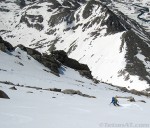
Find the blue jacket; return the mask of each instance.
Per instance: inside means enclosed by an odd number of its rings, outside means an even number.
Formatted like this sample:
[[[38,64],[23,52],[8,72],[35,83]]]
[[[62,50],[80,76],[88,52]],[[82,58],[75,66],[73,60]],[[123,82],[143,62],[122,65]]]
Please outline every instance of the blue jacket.
[[[112,98],[112,102],[110,103],[117,103],[118,102],[117,98],[113,97]]]

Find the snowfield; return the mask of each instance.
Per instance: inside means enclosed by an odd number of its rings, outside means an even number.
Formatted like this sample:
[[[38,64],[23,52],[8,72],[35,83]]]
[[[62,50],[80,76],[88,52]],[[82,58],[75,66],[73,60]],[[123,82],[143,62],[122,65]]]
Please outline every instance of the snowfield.
[[[150,103],[149,98],[142,96],[137,96],[132,94],[120,92],[118,88],[109,85],[103,84],[95,84],[90,80],[84,77],[80,76],[78,72],[74,70],[64,66],[60,67],[60,78],[50,73],[45,72],[43,69],[49,70],[35,60],[30,56],[23,51],[18,48],[13,52],[4,53],[0,51],[0,81],[6,81],[25,86],[16,86],[17,90],[13,90],[9,89],[12,85],[0,83],[0,90],[3,90],[11,99],[0,99],[0,127],[3,128],[43,128],[41,127],[48,128],[78,128],[93,128],[108,127],[121,126],[126,128],[131,127],[137,126],[150,127],[149,120],[149,116],[150,114],[149,109]],[[77,95],[70,95],[46,90],[42,90],[47,88],[71,89],[78,90],[85,94],[91,95],[97,98],[90,98],[84,97]],[[130,102],[125,99],[119,98],[119,103],[122,107],[116,107],[110,104],[112,96],[117,96],[115,95],[128,97],[129,96],[133,96],[137,102]],[[41,89],[29,88],[30,87],[38,87],[43,88]],[[143,100],[147,103],[140,102],[137,100]]]
[[[80,90],[84,90],[88,93],[93,94],[98,98],[94,99],[90,99],[75,95],[73,96],[59,93],[55,93],[46,91],[39,92],[41,91],[36,90],[21,88],[18,87],[16,91],[7,89],[9,88],[6,85],[0,84],[2,90],[3,90],[10,96],[10,100],[0,99],[0,110],[1,108],[0,116],[1,120],[0,121],[0,126],[7,128],[13,127],[18,128],[34,128],[32,127],[40,128],[44,127],[45,128],[56,128],[60,127],[65,128],[70,128],[70,127],[74,128],[78,127],[83,128],[92,128],[90,127],[97,128],[104,127],[109,124],[123,124],[126,128],[130,125],[139,125],[143,124],[149,127],[149,109],[150,103],[148,98],[135,96],[134,95],[135,99],[144,99],[148,103],[143,103],[139,102],[131,103],[128,101],[120,99],[119,100],[122,107],[114,107],[113,105],[109,105],[112,96],[116,95],[127,96],[131,96],[131,94],[118,92],[110,90],[108,90],[109,86],[101,84],[95,87],[91,87],[90,91],[84,87],[80,88]],[[33,93],[27,93],[27,91],[33,91]],[[57,82],[55,86],[57,87]]]

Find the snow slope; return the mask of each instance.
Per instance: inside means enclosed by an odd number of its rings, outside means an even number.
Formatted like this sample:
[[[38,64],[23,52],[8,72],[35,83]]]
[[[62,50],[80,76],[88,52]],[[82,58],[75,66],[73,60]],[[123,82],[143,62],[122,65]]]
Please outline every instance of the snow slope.
[[[62,66],[60,69],[60,78],[50,73],[45,72],[43,69],[49,70],[42,65],[35,61],[32,57],[28,55],[23,51],[18,48],[13,52],[4,53],[0,51],[0,58],[2,58],[0,64],[0,81],[6,81],[25,86],[16,86],[17,90],[8,89],[13,86],[1,83],[0,84],[0,89],[6,92],[11,99],[0,99],[0,127],[8,128],[12,127],[19,128],[42,128],[40,127],[49,128],[56,128],[60,127],[65,128],[78,128],[89,128],[112,127],[120,125],[126,127],[139,127],[137,126],[149,127],[149,114],[150,114],[148,110],[150,105],[149,98],[142,96],[137,96],[127,93],[120,92],[117,88],[104,84],[97,84],[95,85],[92,81],[80,76],[78,72],[66,67]],[[67,95],[62,93],[43,90],[31,88],[27,88],[27,86],[34,87],[39,87],[45,89],[50,88],[71,89],[78,90],[86,94],[95,96],[97,98],[89,98],[83,97],[76,95]],[[120,103],[123,107],[115,107],[109,104],[111,101],[111,97],[116,95],[119,96],[133,96],[137,100],[144,100],[148,103],[136,102],[131,103],[125,99],[119,99]]]
[[[54,82],[58,82],[57,86],[62,89],[64,88],[63,84],[67,85],[66,86],[66,87],[71,88],[70,84],[76,85],[76,83],[82,83],[82,81],[91,81],[83,77],[84,78],[81,78],[78,72],[64,66],[62,66],[59,70],[61,76],[59,77],[56,76],[51,73],[50,74],[50,70],[35,60],[25,52],[21,50],[19,49],[21,48],[16,48],[15,51],[6,53],[2,52],[0,52],[0,59],[1,57],[0,64],[0,73],[1,71],[0,81],[9,81],[15,84],[19,84],[18,83],[21,85],[35,87],[49,88],[55,86]],[[73,73],[73,77],[71,79],[71,77]]]
[[[18,128],[31,128],[35,127],[39,128],[43,127],[47,128],[51,127],[52,128],[56,128],[60,127],[65,128],[70,128],[70,127],[74,128],[78,127],[83,128],[92,128],[90,127],[96,128],[105,127],[108,125],[120,125],[124,125],[125,128],[134,126],[138,126],[149,127],[149,108],[150,102],[146,97],[142,97],[134,96],[136,100],[137,99],[144,99],[148,103],[135,102],[137,103],[131,103],[128,101],[119,98],[120,103],[123,107],[114,107],[113,105],[109,105],[112,96],[117,95],[126,96],[130,96],[131,94],[124,93],[113,91],[108,90],[109,87],[105,85],[97,85],[96,87],[92,86],[90,90],[85,87],[80,88],[80,90],[84,90],[86,93],[93,94],[98,98],[94,99],[85,98],[75,95],[74,96],[61,94],[62,93],[54,93],[43,91],[41,92],[37,90],[28,89],[20,88],[18,87],[16,91],[7,89],[9,88],[6,85],[0,84],[0,88],[6,92],[10,96],[10,100],[1,99],[0,102],[1,106],[0,107],[1,110],[0,115],[1,119],[0,122],[0,126],[7,128],[13,127]],[[33,93],[27,93],[27,91],[33,91]],[[55,86],[57,87],[57,81]],[[57,98],[51,98],[55,96]],[[62,86],[66,87],[65,85]]]

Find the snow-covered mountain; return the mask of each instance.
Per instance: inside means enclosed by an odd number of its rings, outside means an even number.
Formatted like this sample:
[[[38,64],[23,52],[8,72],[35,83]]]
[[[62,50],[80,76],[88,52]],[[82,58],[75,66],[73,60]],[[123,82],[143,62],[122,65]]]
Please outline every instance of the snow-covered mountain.
[[[116,10],[119,10],[120,11],[132,19],[136,21],[148,32],[150,32],[150,10],[149,12],[150,6],[150,1],[148,0],[114,0],[110,1],[104,4],[108,4],[106,5],[110,7],[108,8],[112,8],[110,9],[114,11]]]
[[[6,41],[12,42],[13,46],[20,44],[33,48],[43,53],[49,53],[54,50],[62,50],[66,51],[70,58],[75,59],[80,62],[88,65],[91,71],[93,76],[100,81],[110,83],[119,86],[123,86],[129,89],[143,90],[149,88],[150,80],[150,58],[149,54],[150,50],[149,46],[150,44],[150,37],[148,33],[135,19],[131,19],[131,16],[126,15],[119,11],[115,9],[109,9],[110,7],[109,1],[106,2],[105,1],[89,0],[88,1],[84,0],[72,1],[74,0],[42,0],[38,1],[38,0],[33,1],[29,0],[22,3],[18,3],[14,0],[5,0],[0,2],[1,9],[0,16],[1,14],[0,25],[1,27],[0,34]],[[119,6],[116,2],[115,8]],[[104,1],[107,5],[102,4]]]
[[[59,76],[54,74],[51,69],[44,66],[44,65],[35,59],[37,59],[33,54],[35,50],[26,48],[20,45],[17,47],[12,47],[12,45],[4,41],[0,37],[0,106],[0,127],[7,128],[13,127],[14,128],[43,128],[56,128],[60,127],[65,128],[78,128],[87,128],[114,127],[118,127],[122,126],[126,128],[130,126],[131,127],[149,127],[149,111],[148,111],[150,104],[149,98],[144,96],[139,96],[126,92],[121,89],[105,84],[100,83],[95,85],[92,80],[87,78],[80,75],[78,71],[71,68],[65,66],[61,64],[59,68]],[[112,96],[117,96],[118,96],[119,103],[122,107],[116,107],[110,104]],[[130,102],[131,97],[135,99],[135,102]],[[61,57],[58,58],[61,60]]]

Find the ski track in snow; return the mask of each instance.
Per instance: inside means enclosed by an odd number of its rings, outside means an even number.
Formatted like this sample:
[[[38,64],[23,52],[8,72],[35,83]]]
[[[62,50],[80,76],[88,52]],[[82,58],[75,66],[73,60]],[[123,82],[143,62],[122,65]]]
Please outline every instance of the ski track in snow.
[[[133,110],[137,109],[141,111],[143,111],[143,108],[137,104],[119,104],[121,105],[121,109],[132,109],[130,110],[134,109]]]

